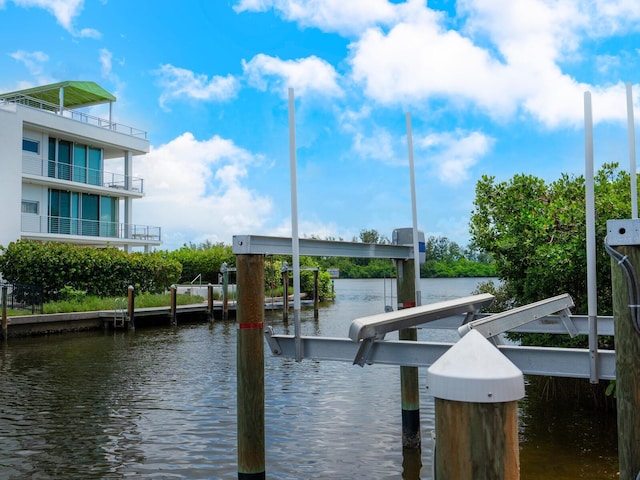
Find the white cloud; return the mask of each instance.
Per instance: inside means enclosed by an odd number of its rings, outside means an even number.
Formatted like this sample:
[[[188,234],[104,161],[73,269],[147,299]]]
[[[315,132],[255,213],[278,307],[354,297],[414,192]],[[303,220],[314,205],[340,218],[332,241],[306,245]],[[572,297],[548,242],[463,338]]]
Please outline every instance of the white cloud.
[[[84,28],[78,31],[74,27],[73,23],[75,18],[79,16],[82,10],[84,4],[84,0],[12,0],[14,4],[23,8],[34,7],[41,8],[50,12],[56,19],[63,28],[73,35],[79,37],[96,38],[100,38],[101,34],[97,30],[89,28]]]
[[[438,178],[444,183],[452,185],[459,184],[470,178],[469,170],[477,163],[479,159],[487,154],[492,147],[494,140],[479,132],[465,132],[457,131],[431,134],[416,140],[416,146],[424,155],[425,161],[432,165]]]
[[[304,27],[312,27],[331,32],[337,32],[347,35],[357,34],[374,25],[391,23],[397,16],[397,8],[386,0],[245,0],[241,0],[234,8],[237,12],[249,11],[262,12],[273,9],[281,14],[285,20],[295,22]]]
[[[391,106],[422,103],[435,99],[447,99],[449,108],[476,108],[493,119],[505,120],[520,112],[525,112],[549,128],[565,125],[578,126],[582,120],[582,99],[584,90],[593,90],[604,99],[619,96],[619,86],[591,86],[563,72],[561,65],[564,61],[575,60],[582,42],[590,35],[601,35],[633,29],[639,30],[640,9],[636,2],[622,1],[608,7],[600,5],[607,2],[531,0],[460,0],[457,5],[460,23],[464,26],[458,31],[447,29],[442,15],[417,2],[407,3],[400,20],[387,31],[371,28],[351,44],[352,79],[363,87],[367,96],[377,102]],[[601,118],[624,118],[624,108],[609,111],[608,105]]]
[[[113,55],[108,49],[104,48],[99,50],[99,59],[101,66],[101,75],[105,78],[109,78],[112,73],[112,59]]]
[[[41,51],[28,52],[23,50],[19,50],[10,54],[9,54],[13,59],[24,64],[32,76],[37,76],[41,75],[43,68],[43,64],[47,62],[49,58],[47,54]]]
[[[343,93],[337,82],[338,74],[331,64],[315,56],[293,60],[284,60],[259,53],[248,62],[243,61],[243,67],[250,85],[261,90],[271,89],[286,95],[287,87],[294,87],[297,96],[304,95],[314,92],[327,97],[340,97]]]
[[[160,106],[166,107],[166,103],[173,99],[178,99],[187,98],[206,101],[222,101],[227,100],[236,96],[239,86],[237,80],[231,75],[223,76],[213,76],[210,80],[206,74],[196,74],[189,70],[173,66],[169,64],[164,64],[155,73],[159,78],[159,83],[163,90],[159,99]]]
[[[199,141],[190,133],[185,133],[166,144],[152,149],[147,155],[136,160],[134,174],[145,180],[145,198],[136,203],[135,215],[151,225],[161,226],[164,239],[163,248],[176,248],[189,241],[201,242],[205,240],[230,242],[233,234],[254,233],[262,230],[272,210],[272,200],[248,189],[242,185],[249,173],[249,166],[260,162],[261,158],[235,145],[233,141],[214,136],[206,140]]]
[[[388,165],[402,165],[406,164],[406,159],[400,159],[396,153],[399,143],[387,130],[379,127],[375,127],[372,135],[368,135],[358,132],[354,135],[353,144],[353,150],[362,158],[376,160]]]

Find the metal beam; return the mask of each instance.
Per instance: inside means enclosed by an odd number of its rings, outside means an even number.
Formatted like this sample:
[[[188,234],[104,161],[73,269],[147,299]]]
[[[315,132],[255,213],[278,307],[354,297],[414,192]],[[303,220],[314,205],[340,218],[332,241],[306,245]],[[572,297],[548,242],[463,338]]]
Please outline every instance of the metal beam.
[[[439,302],[426,305],[363,317],[353,320],[349,328],[349,337],[354,341],[372,338],[382,339],[386,333],[412,327],[446,317],[459,314],[475,313],[487,307],[493,302],[494,296],[490,294],[479,294],[456,299]]]
[[[367,258],[402,259],[413,259],[413,247],[409,245],[379,244],[373,244],[353,242],[344,242],[310,239],[299,239],[300,255],[313,256]],[[234,235],[232,249],[234,254],[263,254],[292,255],[292,239],[285,237],[274,237],[254,235]]]
[[[497,348],[526,374],[590,379],[590,357],[588,349],[575,349],[536,347],[527,347],[504,345]],[[385,341],[373,342],[371,354],[368,360],[368,364],[379,364],[421,367],[429,367],[453,345],[446,343],[403,341]],[[304,359],[325,360],[352,362],[360,346],[360,342],[355,342],[345,338],[337,338],[305,336],[300,338],[303,343]],[[272,335],[267,331],[267,340],[275,355],[295,359],[296,352],[294,335]],[[615,379],[615,350],[598,350],[598,365],[599,379],[608,380]]]

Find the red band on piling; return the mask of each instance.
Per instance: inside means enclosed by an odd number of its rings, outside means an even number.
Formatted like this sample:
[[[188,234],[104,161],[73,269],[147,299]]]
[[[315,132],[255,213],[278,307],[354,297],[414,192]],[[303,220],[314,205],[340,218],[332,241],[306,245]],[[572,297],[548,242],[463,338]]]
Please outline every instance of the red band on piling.
[[[416,305],[416,303],[414,302],[404,302],[400,304],[401,306],[401,308],[406,308],[415,307]]]
[[[264,324],[265,323],[262,322],[258,323],[242,323],[238,324],[238,328],[241,329],[262,329],[264,328]]]

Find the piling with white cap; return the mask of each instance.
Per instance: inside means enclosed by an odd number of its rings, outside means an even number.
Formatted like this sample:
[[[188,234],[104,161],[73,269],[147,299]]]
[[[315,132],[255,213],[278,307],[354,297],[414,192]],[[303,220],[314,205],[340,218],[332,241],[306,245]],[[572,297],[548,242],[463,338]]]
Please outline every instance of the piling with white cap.
[[[428,392],[436,398],[436,440],[435,471],[437,480],[470,480],[482,478],[504,480],[519,479],[519,458],[517,400],[524,397],[524,380],[522,372],[491,343],[477,331],[472,330],[453,346],[427,370]]]

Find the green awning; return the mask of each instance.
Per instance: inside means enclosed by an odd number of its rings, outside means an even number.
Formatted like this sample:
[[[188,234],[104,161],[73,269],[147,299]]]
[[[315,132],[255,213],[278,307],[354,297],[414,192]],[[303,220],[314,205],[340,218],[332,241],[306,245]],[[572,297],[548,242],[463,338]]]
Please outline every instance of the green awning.
[[[56,83],[8,93],[0,94],[0,98],[8,98],[23,95],[31,97],[56,105],[60,105],[60,90],[64,88],[64,107],[69,109],[117,101],[116,97],[111,94],[94,82],[88,81],[66,81],[64,82]]]

